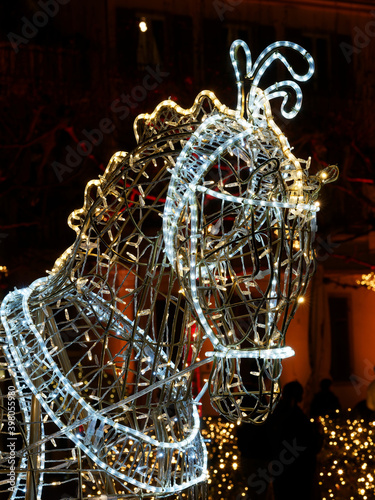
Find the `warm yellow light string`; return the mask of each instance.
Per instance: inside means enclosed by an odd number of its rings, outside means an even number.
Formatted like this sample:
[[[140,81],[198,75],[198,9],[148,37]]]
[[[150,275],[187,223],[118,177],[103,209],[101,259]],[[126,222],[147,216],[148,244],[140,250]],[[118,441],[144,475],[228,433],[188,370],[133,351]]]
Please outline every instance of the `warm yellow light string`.
[[[322,496],[322,500],[356,500],[361,499],[366,500],[373,499],[375,495],[375,452],[374,448],[375,440],[375,422],[366,423],[362,420],[351,416],[351,411],[347,417],[343,416],[335,419],[321,418],[321,422],[325,438],[325,442],[319,457],[320,464],[319,483]]]
[[[366,288],[370,290],[375,291],[375,273],[373,272],[367,274],[363,274],[360,280],[356,280],[356,283],[359,285],[365,286]]]

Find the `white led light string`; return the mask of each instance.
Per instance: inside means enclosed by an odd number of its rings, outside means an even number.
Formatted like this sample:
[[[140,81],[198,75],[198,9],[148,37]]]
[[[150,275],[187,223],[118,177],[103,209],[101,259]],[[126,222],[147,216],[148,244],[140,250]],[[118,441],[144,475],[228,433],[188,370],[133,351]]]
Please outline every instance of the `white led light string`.
[[[31,414],[31,393],[28,393],[26,384],[19,382],[24,379],[20,375],[17,364],[8,365],[8,370],[15,384],[17,395],[17,399],[25,422],[31,422],[30,414]],[[15,500],[24,494],[26,490],[26,484],[27,468],[29,453],[33,453],[35,449],[27,450],[24,442],[24,447],[16,453],[20,461],[17,468],[18,472],[15,479],[15,484],[11,492],[10,500]],[[45,444],[43,441],[40,445],[41,449],[38,474],[40,477],[40,481],[36,486],[37,500],[41,499],[43,484],[45,461]],[[11,356],[7,345],[2,345],[6,358],[11,360]],[[30,426],[25,424],[25,435],[27,442],[30,437]],[[4,460],[4,464],[8,463],[9,456],[5,452],[4,458],[0,460],[0,464]],[[41,434],[43,440],[44,438],[44,425],[41,421]],[[18,425],[22,425],[19,421]]]
[[[281,360],[294,354],[284,342],[286,329],[313,271],[311,244],[316,228],[317,194],[322,184],[335,178],[328,168],[324,176],[308,177],[308,163],[294,157],[287,139],[273,119],[269,100],[280,97],[282,114],[291,119],[301,107],[302,95],[299,85],[289,79],[262,90],[258,86],[265,71],[275,61],[281,61],[295,81],[302,82],[312,77],[313,61],[305,50],[289,41],[272,44],[252,63],[250,51],[244,41],[235,41],[230,50],[237,87],[237,108],[229,110],[211,91],[202,91],[188,110],[169,100],[161,102],[151,114],[140,114],[133,125],[139,146],[132,152],[114,154],[103,176],[87,184],[83,206],[70,216],[69,225],[77,233],[77,240],[57,261],[49,277],[38,280],[25,290],[16,290],[4,299],[0,312],[8,346],[4,350],[18,395],[28,439],[31,398],[38,400],[42,417],[39,440],[23,448],[17,481],[17,492],[9,500],[29,499],[28,491],[23,494],[29,469],[27,452],[39,458],[37,500],[43,495],[53,468],[45,464],[53,455],[45,446],[46,441],[68,438],[72,443],[57,465],[83,488],[78,497],[136,498],[162,497],[185,491],[188,500],[206,500],[207,454],[200,434],[197,403],[208,388],[213,406],[230,420],[264,421],[278,400]],[[307,61],[308,69],[304,75],[297,74],[279,50],[295,50]],[[198,395],[193,394],[194,371],[212,360],[213,366],[208,380]],[[248,358],[258,390],[247,391],[240,373],[241,363]],[[206,336],[214,347],[202,361],[198,356]],[[240,74],[237,51],[244,50],[246,59],[245,76]],[[296,96],[293,110],[289,110],[288,89]],[[57,432],[47,434],[44,422],[57,426]],[[250,91],[245,95],[246,77],[251,80]]]
[[[263,132],[254,128],[250,135],[237,134],[233,142],[227,141],[219,146],[215,152],[201,150],[201,157],[207,161],[204,166],[201,158],[194,155],[196,144],[211,144],[209,131],[207,140],[204,124],[195,132],[195,136],[185,146],[186,155],[191,151],[189,164],[181,161],[181,165],[188,166],[189,172],[194,172],[194,178],[183,182],[176,188],[172,180],[169,191],[170,205],[165,205],[168,217],[164,216],[164,232],[171,231],[165,237],[169,248],[174,249],[178,245],[177,228],[181,223],[179,219],[187,220],[190,228],[185,237],[189,245],[176,260],[178,273],[188,284],[189,296],[200,324],[216,350],[206,353],[219,361],[210,380],[213,384],[210,394],[214,401],[233,398],[235,410],[226,416],[236,421],[245,410],[241,411],[236,400],[236,394],[224,390],[218,381],[229,370],[233,371],[242,358],[257,360],[259,367],[259,397],[251,410],[250,417],[255,422],[263,421],[272,407],[276,404],[279,392],[278,380],[281,373],[280,360],[293,355],[293,349],[283,345],[283,339],[288,321],[283,320],[283,327],[280,331],[276,325],[281,321],[284,307],[291,311],[295,309],[295,305],[291,308],[287,302],[279,310],[279,283],[284,275],[284,293],[290,294],[291,305],[296,304],[299,293],[303,293],[306,287],[298,285],[293,275],[296,264],[300,269],[301,258],[291,253],[285,262],[280,262],[281,256],[276,257],[274,262],[269,259],[269,253],[265,253],[266,265],[271,275],[271,267],[275,266],[269,292],[263,297],[266,319],[263,332],[252,348],[244,347],[239,339],[234,347],[230,342],[225,346],[220,339],[223,335],[217,331],[216,323],[209,312],[203,310],[197,287],[202,271],[198,269],[197,261],[203,258],[197,244],[201,238],[201,224],[207,225],[203,220],[198,223],[197,196],[207,196],[232,206],[235,213],[241,207],[248,212],[256,211],[257,224],[263,225],[269,212],[270,221],[276,218],[279,222],[279,231],[285,216],[295,221],[299,230],[310,230],[315,224],[314,219],[320,205],[314,203],[306,203],[301,200],[309,199],[302,190],[307,176],[298,160],[292,155],[287,141],[273,121],[269,106],[263,93],[258,93],[264,104],[264,113],[261,118],[263,127],[265,119],[271,130]],[[219,162],[227,154],[243,148],[252,150],[251,141],[257,141],[261,144],[268,140],[273,141],[274,147],[264,151],[261,146],[256,154],[265,161],[270,151],[274,151],[275,159],[280,159],[279,176],[293,181],[280,192],[281,196],[272,193],[262,182],[265,172],[255,170],[253,178],[255,183],[261,183],[256,194],[249,188],[243,197],[228,194],[225,183],[216,190],[207,187],[204,175]],[[226,122],[224,118],[209,122],[209,128],[214,123],[216,127],[216,133],[220,136],[222,127],[225,131]],[[247,240],[243,238],[243,242],[227,255],[229,259],[242,254],[242,249]],[[215,264],[211,261],[207,266],[207,275],[214,274]],[[184,257],[185,253],[191,256],[187,266]],[[288,261],[285,275],[279,273]],[[240,381],[232,387],[241,387],[240,375],[235,375]],[[219,262],[220,248],[218,243],[216,254]],[[175,183],[186,174],[182,173],[180,177],[176,176]],[[288,280],[292,280],[293,284],[292,288],[288,287]],[[263,248],[267,249],[268,242],[263,241]],[[232,238],[238,237],[238,233],[233,233]],[[229,360],[233,360],[234,364],[228,365]],[[268,161],[275,161],[271,155]],[[286,252],[290,243],[286,242]],[[269,390],[265,378],[269,380]],[[282,154],[286,159],[281,162]],[[270,167],[269,176],[274,167]],[[253,334],[257,334],[257,325]],[[201,206],[205,205],[202,197]],[[263,240],[259,233],[259,241]],[[225,411],[220,406],[219,411]],[[211,283],[215,282],[212,276]]]
[[[251,53],[246,43],[241,40],[236,40],[231,47],[230,54],[235,73],[238,90],[237,113],[243,116],[243,89],[244,85],[238,67],[237,54],[239,47],[242,47],[245,53],[246,61],[246,76],[251,82],[250,90],[247,100],[247,110],[250,117],[257,113],[257,108],[259,108],[259,101],[257,101],[257,92],[259,88],[259,83],[265,73],[273,62],[277,60],[281,61],[295,80],[302,82],[309,80],[314,72],[314,62],[312,57],[307,51],[297,44],[288,41],[276,42],[267,47],[259,56],[253,65],[252,62]],[[281,108],[281,112],[284,117],[290,119],[296,116],[301,108],[302,102],[302,92],[299,85],[291,80],[284,80],[268,87],[264,92],[265,97],[269,100],[279,97],[283,97]],[[306,73],[302,74],[297,73],[288,62],[286,58],[278,51],[283,48],[288,48],[300,53],[303,58],[307,61],[308,69]],[[284,87],[294,90],[296,101],[292,109],[289,113],[285,109],[290,97],[288,91],[284,90]]]
[[[130,435],[134,439],[138,439],[158,448],[182,450],[189,448],[195,439],[199,430],[199,416],[195,405],[192,409],[195,423],[188,438],[178,442],[161,442],[151,438],[143,433],[136,430],[120,424],[92,409],[75,390],[68,379],[62,374],[44,344],[43,340],[38,332],[28,311],[28,298],[33,291],[31,287],[21,292],[23,299],[23,310],[29,329],[34,333],[35,337],[33,357],[38,358],[38,365],[44,365],[49,367],[49,374],[47,386],[51,386],[51,381],[55,380],[57,386],[53,399],[59,394],[66,401],[70,398],[75,399],[78,404],[83,407],[87,415],[84,420],[78,419],[75,424],[68,427],[64,425],[60,418],[56,418],[55,413],[49,406],[51,399],[45,399],[43,392],[43,386],[37,389],[27,373],[23,367],[24,362],[23,357],[16,345],[17,340],[15,336],[18,332],[7,328],[7,336],[13,358],[19,369],[23,379],[40,402],[46,412],[54,423],[89,457],[99,466],[114,476],[140,487],[147,487],[148,491],[156,492],[165,490],[139,481],[110,467],[97,457],[72,431],[86,421],[98,420],[114,428],[119,433],[118,442],[122,440],[121,435],[126,436]],[[183,489],[202,480],[205,476],[205,472],[191,482],[185,483],[181,486],[175,485],[175,488]],[[8,296],[1,306],[5,308],[13,296]],[[34,284],[35,288],[41,285],[44,280],[40,280]],[[174,489],[167,489],[164,491],[174,491]],[[22,344],[22,337],[18,343]],[[71,406],[71,402],[65,404]]]

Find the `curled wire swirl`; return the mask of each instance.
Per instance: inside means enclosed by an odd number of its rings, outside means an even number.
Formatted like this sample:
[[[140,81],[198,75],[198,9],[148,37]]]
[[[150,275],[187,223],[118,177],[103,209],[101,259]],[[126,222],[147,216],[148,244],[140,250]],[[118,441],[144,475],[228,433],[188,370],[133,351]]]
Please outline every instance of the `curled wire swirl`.
[[[258,115],[259,111],[263,103],[263,99],[259,99],[257,93],[257,89],[264,74],[275,60],[281,61],[291,75],[293,79],[300,82],[304,82],[310,79],[314,72],[314,62],[312,57],[306,50],[296,43],[285,41],[276,42],[270,45],[261,53],[253,64],[250,50],[245,42],[241,40],[237,40],[232,43],[230,51],[230,55],[235,74],[238,91],[237,112],[240,116],[244,115],[245,104],[244,91],[244,82],[241,78],[238,62],[238,52],[241,46],[245,53],[246,63],[246,73],[245,78],[251,81],[250,91],[246,98],[246,110],[249,116]],[[281,112],[284,117],[290,119],[295,117],[301,108],[302,102],[302,92],[300,86],[292,80],[284,80],[267,87],[264,91],[264,96],[269,100],[279,97],[283,98],[281,105]],[[279,53],[281,48],[289,48],[299,53],[307,61],[308,67],[307,71],[301,74],[296,72],[283,54]],[[293,95],[295,102],[290,111],[286,111],[290,104]]]

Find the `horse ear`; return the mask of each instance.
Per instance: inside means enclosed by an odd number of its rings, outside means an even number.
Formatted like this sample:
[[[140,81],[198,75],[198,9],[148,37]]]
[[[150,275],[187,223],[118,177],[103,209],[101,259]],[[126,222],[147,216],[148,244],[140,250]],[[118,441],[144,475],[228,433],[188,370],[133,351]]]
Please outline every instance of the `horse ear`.
[[[306,180],[306,184],[304,190],[310,191],[309,195],[313,198],[311,199],[316,199],[320,190],[323,185],[328,183],[333,182],[338,178],[339,174],[339,170],[337,165],[331,165],[321,170],[314,176],[309,176]]]
[[[317,176],[321,181],[322,185],[332,182],[336,181],[339,175],[339,170],[337,166],[338,165],[331,165],[327,167],[318,172]]]

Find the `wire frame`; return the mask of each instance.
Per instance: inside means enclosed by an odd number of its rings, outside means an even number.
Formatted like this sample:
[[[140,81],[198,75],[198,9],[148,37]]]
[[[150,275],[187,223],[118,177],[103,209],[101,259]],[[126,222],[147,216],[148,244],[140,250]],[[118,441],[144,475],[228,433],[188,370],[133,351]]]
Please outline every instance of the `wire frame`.
[[[206,497],[207,457],[200,431],[198,405],[203,392],[209,387],[212,405],[230,420],[263,422],[278,400],[281,359],[292,353],[285,345],[285,331],[306,288],[314,267],[311,246],[315,231],[316,196],[322,183],[335,178],[335,168],[309,178],[306,165],[292,155],[286,139],[274,122],[266,96],[258,89],[251,121],[222,105],[211,91],[202,92],[188,111],[169,100],[161,103],[151,115],[140,115],[135,122],[135,133],[139,144],[132,153],[118,152],[111,160],[103,176],[87,184],[83,207],[71,214],[68,223],[76,233],[75,243],[57,260],[49,276],[36,281],[28,287],[8,294],[1,305],[3,364],[6,369],[3,404],[16,399],[17,452],[4,453],[0,461],[6,473],[6,462],[14,457],[14,474],[4,481],[11,499],[49,499],[55,486],[71,488],[71,498],[188,498],[198,500]],[[209,381],[201,388],[200,367],[213,362]],[[201,349],[207,339],[213,348],[206,354]]]

